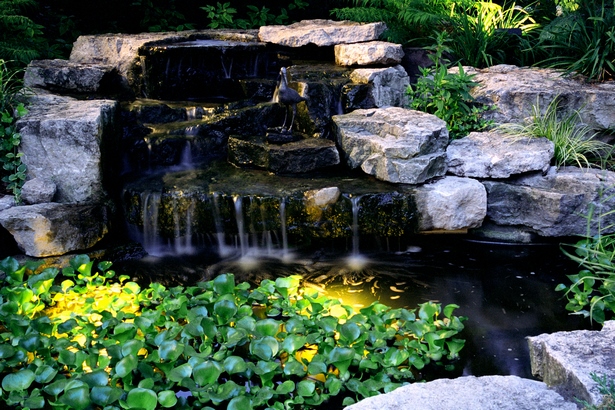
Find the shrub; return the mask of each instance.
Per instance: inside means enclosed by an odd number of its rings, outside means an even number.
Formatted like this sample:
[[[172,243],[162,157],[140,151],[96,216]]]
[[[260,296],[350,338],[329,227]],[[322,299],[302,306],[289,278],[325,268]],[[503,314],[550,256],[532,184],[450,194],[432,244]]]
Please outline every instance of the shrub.
[[[432,51],[429,57],[433,63],[433,67],[421,68],[421,75],[418,79],[416,85],[408,88],[407,93],[410,98],[410,108],[433,114],[446,122],[451,138],[460,138],[472,131],[481,131],[492,124],[482,118],[482,113],[491,108],[477,104],[469,91],[478,84],[472,81],[474,75],[467,75],[460,63],[458,67],[458,72],[448,72],[448,60],[443,56],[451,50],[446,44],[449,40],[444,33],[440,33],[435,39],[435,46],[425,48]]]
[[[166,288],[156,282],[145,289],[121,276],[118,283],[109,283],[114,274],[108,261],[96,265],[85,256],[77,256],[61,271],[65,279],[60,281],[59,270],[50,267],[35,275],[36,264],[19,265],[14,259],[8,258],[0,262],[0,269],[6,273],[6,282],[0,289],[0,324],[3,330],[0,352],[1,401],[7,405],[34,408],[46,407],[83,409],[92,407],[154,410],[158,407],[251,409],[264,408],[280,409],[314,407],[337,395],[346,396],[343,405],[353,403],[355,399],[389,391],[414,378],[415,372],[433,362],[456,359],[464,342],[454,337],[463,329],[462,318],[452,316],[456,305],[441,306],[431,302],[423,303],[417,310],[393,309],[376,302],[356,313],[336,300],[300,286],[300,278],[295,276],[262,281],[254,290],[248,283],[236,283],[233,274],[225,274],[195,286]]]

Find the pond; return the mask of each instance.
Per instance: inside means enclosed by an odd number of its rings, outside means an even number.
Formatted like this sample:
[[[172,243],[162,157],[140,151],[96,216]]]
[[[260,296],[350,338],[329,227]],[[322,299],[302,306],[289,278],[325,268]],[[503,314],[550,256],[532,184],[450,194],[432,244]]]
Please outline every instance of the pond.
[[[116,271],[130,275],[143,282],[154,281],[169,284],[188,284],[223,273],[234,273],[238,279],[256,283],[263,279],[294,274],[302,275],[307,285],[356,308],[368,305],[376,300],[393,307],[415,308],[425,301],[459,305],[455,315],[468,317],[461,337],[467,341],[454,371],[436,375],[424,375],[427,379],[435,377],[451,377],[463,375],[513,375],[532,378],[526,336],[587,327],[589,321],[565,312],[565,302],[554,288],[559,283],[567,281],[566,274],[576,273],[576,265],[560,252],[558,243],[551,242],[521,245],[479,241],[466,234],[422,234],[384,242],[361,238],[359,255],[353,249],[352,239],[328,241],[301,251],[290,251],[282,256],[265,252],[219,258],[215,250],[179,257],[153,257],[116,263]]]

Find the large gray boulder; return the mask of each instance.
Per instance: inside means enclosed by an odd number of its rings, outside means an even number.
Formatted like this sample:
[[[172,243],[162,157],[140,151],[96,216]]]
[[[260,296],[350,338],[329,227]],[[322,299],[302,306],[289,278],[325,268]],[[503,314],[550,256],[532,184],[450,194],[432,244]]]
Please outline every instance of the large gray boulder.
[[[47,99],[41,96],[32,100],[28,114],[18,121],[17,128],[22,138],[20,148],[24,155],[22,160],[27,166],[28,180],[39,177],[48,179],[55,183],[57,189],[55,201],[66,203],[90,203],[97,202],[105,198],[106,194],[103,184],[103,154],[116,150],[113,139],[117,102],[109,100],[78,100],[66,97],[51,97]],[[113,156],[109,155],[105,157],[108,166],[114,162]]]
[[[386,30],[386,26],[383,22],[371,23],[359,23],[348,21],[338,21],[317,19],[315,20],[305,20],[285,26],[281,25],[263,26],[259,28],[258,37],[260,41],[272,43],[292,47],[299,47],[311,44],[318,46],[332,46],[337,44],[356,43],[377,40],[382,33]]]
[[[437,176],[442,176],[446,173],[445,148],[448,142],[448,132],[445,122],[433,115],[397,107],[357,110],[348,114],[332,116],[336,131],[336,141],[348,165],[353,169],[360,168],[367,173],[387,182],[415,184],[422,183]]]
[[[397,66],[382,68],[362,68],[354,70],[350,73],[350,78],[353,82],[344,87],[345,108],[349,111],[359,108],[380,108],[389,106],[406,107],[408,100],[406,91],[410,84],[409,78],[406,72],[402,66],[396,65]]]
[[[54,59],[56,60],[34,60],[28,65],[24,74],[24,86],[32,88],[42,88],[60,92],[89,93],[95,93],[99,91],[106,81],[111,82],[111,77],[114,73],[114,67],[107,65],[87,63],[77,63],[66,60]]]
[[[0,211],[0,223],[13,237],[22,251],[27,255],[35,257],[62,255],[72,251],[89,249],[100,241],[108,231],[108,217],[106,207],[99,205],[88,205],[48,203],[24,206],[16,206]]]
[[[575,403],[565,402],[564,398],[541,382],[512,376],[468,376],[455,379],[440,379],[425,383],[414,383],[403,386],[389,393],[368,398],[345,408],[349,410],[508,410],[577,410]]]
[[[413,189],[413,196],[415,200],[419,217],[419,231],[442,230],[456,230],[480,227],[487,213],[487,197],[485,188],[479,181],[469,178],[464,178],[452,176],[448,176],[437,181],[419,186]]]
[[[554,144],[545,138],[517,138],[493,131],[488,132],[472,132],[466,137],[452,141],[447,148],[448,168],[448,173],[459,176],[482,178],[507,178],[512,175],[533,171],[547,172],[554,152]]]
[[[474,79],[479,85],[471,90],[471,94],[481,102],[497,106],[497,110],[487,111],[485,117],[490,118],[498,123],[521,122],[532,114],[532,106],[538,102],[543,113],[551,101],[558,96],[562,101],[560,114],[571,113],[580,109],[582,121],[596,129],[606,129],[615,125],[615,84],[611,82],[596,84],[589,84],[581,78],[563,76],[561,71],[552,69],[532,68],[522,68],[510,65],[497,65],[484,69],[476,70],[471,68],[468,73],[477,73]]]
[[[596,234],[600,222],[603,233],[613,232],[615,220],[613,213],[606,215],[602,221],[598,220],[597,216],[615,208],[615,173],[609,171],[571,167],[564,167],[557,170],[553,167],[546,175],[538,174],[526,175],[502,181],[483,181],[487,191],[487,215],[491,221],[499,225],[524,227],[542,236],[559,236],[582,235],[587,233],[588,225],[586,216],[593,207],[594,218],[592,221],[590,235]]]
[[[388,65],[399,64],[402,60],[404,53],[401,45],[383,41],[370,41],[370,42],[347,44],[338,44],[334,46],[335,62],[339,65],[348,66],[357,65],[361,66],[372,65]]]
[[[578,399],[586,401],[590,404],[598,406],[603,402],[603,396],[599,393],[598,384],[591,378],[591,372],[612,381],[615,377],[615,355],[613,351],[613,343],[615,339],[615,321],[607,321],[601,331],[580,330],[528,337],[532,373],[541,379],[548,385],[570,400]]]

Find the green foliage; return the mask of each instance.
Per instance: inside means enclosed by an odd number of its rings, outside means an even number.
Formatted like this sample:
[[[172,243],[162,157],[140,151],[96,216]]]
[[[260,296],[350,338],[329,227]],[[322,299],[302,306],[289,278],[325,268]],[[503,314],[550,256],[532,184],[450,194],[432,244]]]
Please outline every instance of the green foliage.
[[[43,35],[43,27],[25,15],[29,10],[37,6],[36,0],[4,0],[0,2],[0,59],[17,62],[24,65],[33,59],[54,55]]]
[[[308,3],[302,0],[293,0],[286,8],[281,7],[277,15],[270,9],[264,6],[259,9],[256,5],[247,5],[245,14],[248,18],[235,18],[238,13],[237,7],[232,7],[230,2],[221,3],[217,1],[216,6],[207,5],[200,8],[207,13],[207,17],[210,21],[208,27],[213,29],[220,28],[230,28],[253,29],[265,25],[280,25],[287,24],[289,20],[288,12],[291,10],[301,10],[307,7]]]
[[[605,374],[601,377],[595,373],[589,373],[592,379],[597,385],[599,391],[603,396],[603,400],[601,404],[597,406],[595,405],[591,405],[586,401],[582,400],[578,400],[579,404],[583,405],[583,410],[615,410],[615,381],[609,377]]]
[[[538,100],[532,107],[532,114],[529,124],[505,124],[499,127],[501,131],[522,137],[545,137],[554,143],[554,164],[558,167],[568,165],[583,167],[601,167],[609,162],[612,155],[613,149],[611,145],[596,139],[596,133],[592,132],[591,128],[582,124],[579,110],[563,115],[559,114],[560,97],[552,99],[543,114]]]
[[[26,167],[21,160],[23,154],[17,151],[21,141],[21,136],[16,130],[16,123],[18,119],[27,113],[23,103],[18,103],[18,98],[22,93],[20,74],[21,70],[10,69],[7,65],[4,60],[0,59],[0,162],[2,169],[0,172],[1,179],[7,190],[13,194],[17,203],[21,200],[20,196],[22,187],[26,178]]]
[[[347,1],[353,3],[353,7],[337,8],[330,11],[336,18],[361,22],[369,22],[384,21],[387,25],[388,29],[383,36],[389,41],[403,44],[412,41],[417,41],[425,45],[425,39],[435,31],[450,30],[453,16],[457,10],[464,10],[470,8],[476,1],[472,0],[349,0]]]
[[[491,1],[477,2],[463,12],[454,14],[452,18],[451,45],[453,54],[465,64],[475,67],[486,67],[502,63],[512,63],[523,64],[523,50],[529,46],[528,37],[538,26],[526,10],[513,4],[502,6]],[[514,29],[518,29],[520,34],[514,34]]]
[[[454,139],[462,137],[473,131],[480,131],[490,126],[490,122],[482,119],[482,114],[490,108],[478,104],[471,95],[470,90],[478,84],[472,81],[474,75],[468,75],[459,63],[457,72],[448,72],[448,60],[443,56],[451,50],[446,44],[448,40],[445,33],[440,33],[435,39],[436,44],[432,47],[425,48],[433,52],[429,56],[433,63],[433,67],[423,68],[414,88],[409,87],[407,92],[410,97],[410,108],[433,114],[446,122],[448,127],[450,137]]]
[[[604,221],[615,213],[614,209],[605,209],[604,204],[615,196],[613,193],[603,197],[600,204],[591,207],[587,217],[588,227],[586,236],[575,244],[562,247],[564,254],[578,263],[583,269],[577,274],[568,276],[572,285],[558,284],[555,290],[563,292],[568,301],[566,309],[576,314],[580,314],[602,324],[615,309],[615,234],[603,234],[613,226],[601,226]],[[591,235],[593,223],[596,235]]]
[[[174,0],[167,1],[162,4],[153,0],[133,0],[131,6],[141,10],[141,17],[140,26],[150,32],[171,31],[181,31],[195,28],[194,24],[188,22],[185,17],[178,9]]]
[[[173,408],[283,409],[316,407],[336,395],[345,395],[344,406],[358,399],[389,391],[412,379],[415,373],[430,363],[456,359],[465,341],[454,338],[463,329],[462,318],[453,316],[456,305],[441,306],[431,302],[423,303],[417,310],[393,309],[376,302],[354,314],[351,308],[314,290],[300,287],[300,277],[288,277],[262,281],[254,290],[248,283],[236,283],[233,274],[225,274],[195,286],[166,288],[156,282],[145,289],[121,276],[120,283],[109,283],[114,274],[108,261],[95,264],[85,256],[78,256],[61,272],[66,279],[60,281],[59,269],[49,268],[35,274],[36,265],[21,266],[11,257],[0,262],[0,268],[6,275],[5,283],[0,289],[0,324],[3,336],[0,345],[0,403],[21,408],[107,408],[142,409]]]
[[[592,0],[580,0],[577,8],[572,11],[561,14],[542,30],[538,47],[546,52],[550,56],[539,63],[544,66],[564,69],[567,74],[576,73],[584,75],[591,81],[601,81],[612,79],[615,75],[615,11],[613,3],[609,4],[603,0],[599,3]],[[575,8],[569,4],[568,7]]]

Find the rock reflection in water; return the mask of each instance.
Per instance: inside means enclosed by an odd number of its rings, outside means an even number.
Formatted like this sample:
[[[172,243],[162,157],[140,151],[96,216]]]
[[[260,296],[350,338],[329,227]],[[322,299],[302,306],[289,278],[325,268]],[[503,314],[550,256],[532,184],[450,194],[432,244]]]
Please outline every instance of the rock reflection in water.
[[[221,261],[214,255],[184,258],[165,262],[161,276],[166,282],[174,275],[183,284],[202,279],[211,279],[221,273],[234,272],[238,281],[257,283],[262,280],[297,274],[304,278],[305,284],[358,309],[377,300],[393,307],[416,308],[418,304],[428,301],[461,306],[454,313],[459,316],[467,316],[466,327],[461,336],[466,339],[466,345],[461,353],[461,360],[455,373],[447,373],[446,377],[464,374],[470,375],[516,375],[522,377],[531,377],[526,336],[557,331],[578,329],[588,324],[580,318],[568,315],[564,309],[565,303],[554,289],[557,284],[576,271],[576,266],[562,255],[556,244],[525,246],[480,243],[469,241],[466,236],[448,235],[444,237],[421,236],[414,238],[409,246],[402,246],[400,251],[376,252],[355,256],[349,248],[339,252],[331,251],[329,247],[308,252],[293,252],[294,258],[260,258],[255,255],[229,257]],[[140,270],[154,280],[158,280],[152,272],[154,264]],[[140,275],[133,264],[132,271]],[[361,262],[354,265],[349,260]]]

